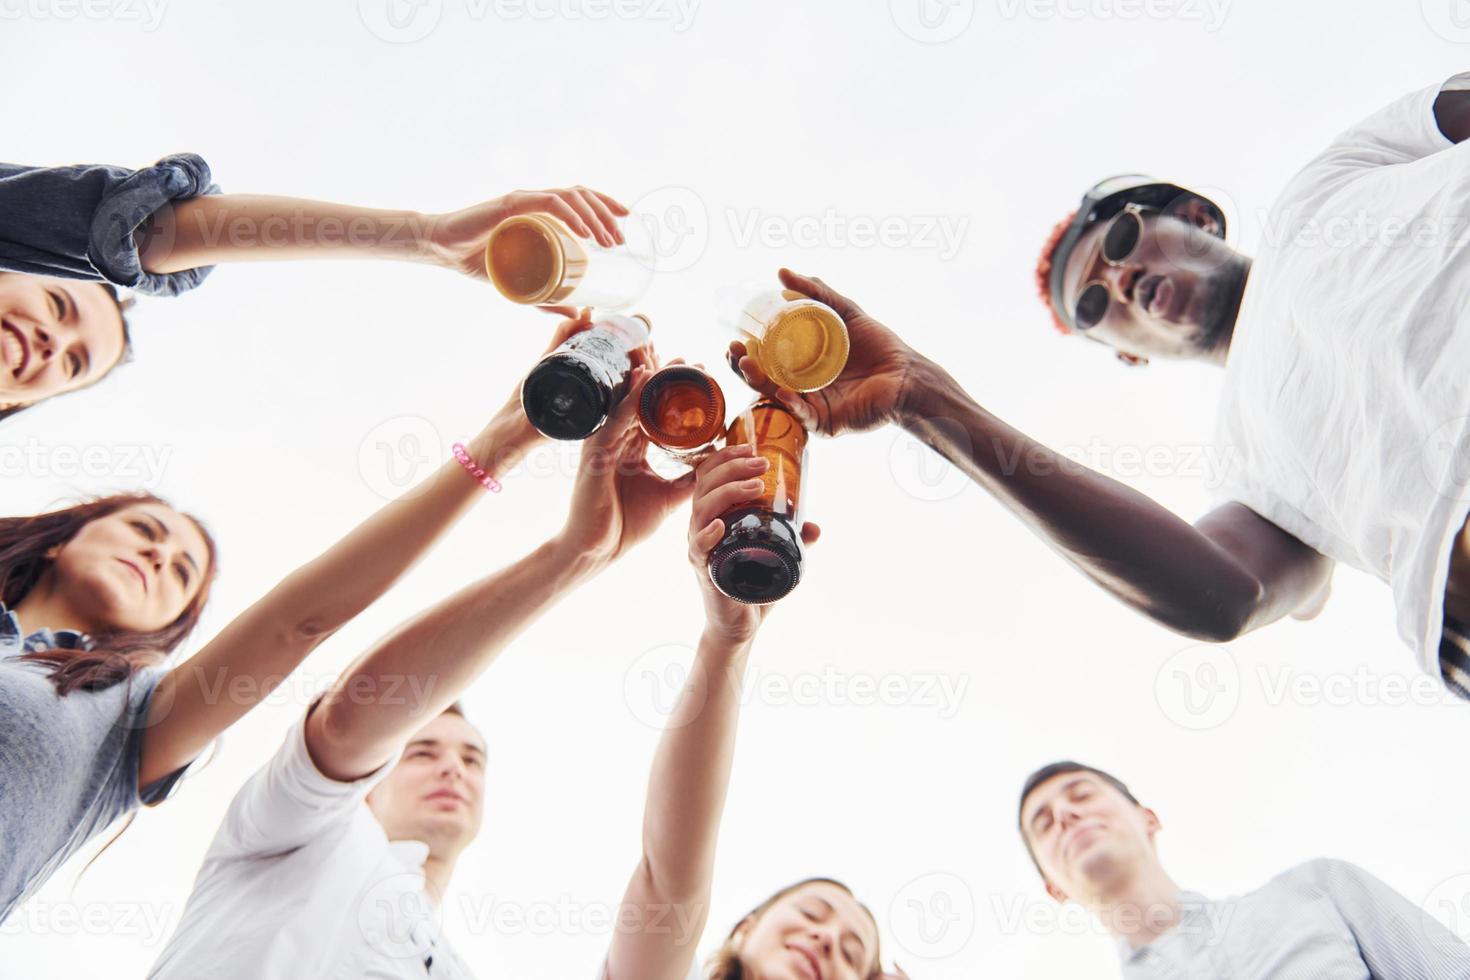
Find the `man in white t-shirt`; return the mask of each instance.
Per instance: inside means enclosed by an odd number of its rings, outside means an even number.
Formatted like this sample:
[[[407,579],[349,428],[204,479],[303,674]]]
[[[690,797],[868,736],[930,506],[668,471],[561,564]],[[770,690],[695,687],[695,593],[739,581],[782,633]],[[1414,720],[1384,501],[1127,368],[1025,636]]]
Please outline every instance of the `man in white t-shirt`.
[[[566,523],[554,536],[518,560],[470,585],[397,628],[351,665],[293,729],[273,758],[247,782],[235,798],[204,860],[179,926],[149,976],[155,980],[412,980],[471,977],[439,929],[439,909],[458,859],[481,827],[486,744],[454,702],[523,629],[646,537],[693,491],[691,480],[663,481],[642,462],[647,449],[634,414],[641,388],[653,371],[646,364],[634,370],[629,391],[602,428],[585,442]],[[421,492],[444,492],[434,484]]]
[[[1203,360],[1226,368],[1220,419],[1221,505],[1191,525],[1143,495],[1047,448],[984,410],[950,374],[822,281],[782,271],[783,284],[836,308],[848,326],[853,352],[838,382],[814,394],[775,393],[810,427],[832,435],[897,422],[955,463],[1089,577],[1150,619],[1189,636],[1220,643],[1288,615],[1310,619],[1325,603],[1335,560],[1372,572],[1393,587],[1400,635],[1418,652],[1421,665],[1470,698],[1470,534],[1465,527],[1470,498],[1470,329],[1460,329],[1470,298],[1470,156],[1470,73],[1401,98],[1340,135],[1291,180],[1267,220],[1264,248],[1254,261],[1224,244],[1225,216],[1216,204],[1177,185],[1140,177],[1113,178],[1096,186],[1047,241],[1037,273],[1040,291],[1061,329],[1111,346],[1130,365],[1158,358]],[[773,389],[754,359],[737,341],[730,350],[731,365],[762,391]]]

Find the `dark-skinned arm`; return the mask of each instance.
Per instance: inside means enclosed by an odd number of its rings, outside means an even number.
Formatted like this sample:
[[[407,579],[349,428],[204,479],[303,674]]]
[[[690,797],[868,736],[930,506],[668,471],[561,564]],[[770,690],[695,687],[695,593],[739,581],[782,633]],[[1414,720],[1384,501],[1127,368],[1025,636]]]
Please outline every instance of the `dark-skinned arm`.
[[[1332,562],[1240,503],[1225,504],[1192,525],[1138,491],[1060,455],[984,410],[947,371],[903,342],[895,333],[822,281],[781,270],[784,286],[832,306],[848,325],[852,352],[841,376],[828,388],[805,395],[776,390],[739,343],[731,345],[731,362],[751,385],[778,398],[810,428],[830,436],[896,422],[961,469],[1077,568],[1127,605],[1180,634],[1217,643],[1229,640],[1292,613],[1303,619],[1316,613],[1326,596]]]

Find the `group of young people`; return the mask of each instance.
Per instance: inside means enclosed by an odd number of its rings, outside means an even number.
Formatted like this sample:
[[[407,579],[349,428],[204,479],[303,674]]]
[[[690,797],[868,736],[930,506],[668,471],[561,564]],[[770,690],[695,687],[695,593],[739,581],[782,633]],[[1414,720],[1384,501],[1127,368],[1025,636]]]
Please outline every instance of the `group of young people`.
[[[1226,246],[1224,210],[1177,184],[1132,175],[1098,183],[1045,243],[1037,283],[1058,328],[1110,346],[1126,364],[1194,357],[1226,369],[1219,440],[1232,451],[1219,506],[1193,525],[1108,476],[1061,465],[1014,468],[1007,461],[1062,459],[982,408],[950,374],[824,282],[782,270],[782,285],[832,306],[848,325],[852,355],[835,384],[809,395],[776,389],[738,342],[728,356],[742,378],[825,436],[900,424],[963,470],[1100,586],[1170,630],[1215,642],[1323,607],[1337,560],[1374,573],[1393,586],[1401,634],[1450,690],[1470,699],[1470,468],[1457,464],[1470,442],[1470,389],[1456,353],[1470,269],[1455,219],[1470,212],[1470,74],[1407,95],[1342,134],[1293,178],[1268,218],[1274,232],[1254,260]],[[181,921],[151,977],[469,977],[433,913],[482,817],[486,744],[457,700],[522,630],[688,506],[688,559],[703,596],[705,623],[688,681],[659,744],[648,783],[641,847],[621,907],[650,928],[617,930],[600,970],[600,980],[873,980],[885,974],[876,918],[840,881],[813,877],[782,888],[731,927],[713,958],[699,964],[746,666],[768,608],[729,601],[709,581],[706,558],[725,531],[720,515],[759,494],[766,462],[745,445],[721,447],[675,481],[650,470],[633,408],[658,359],[647,349],[610,421],[585,443],[565,524],[543,544],[407,620],[357,659],[290,729],[273,758],[236,794],[204,860]],[[385,592],[435,544],[540,439],[514,396],[438,472],[287,575],[188,659],[173,661],[209,598],[218,548],[201,520],[148,493],[115,495],[45,514],[0,518],[0,922],[83,846],[138,807],[166,802],[199,753],[254,705],[210,695],[221,687],[261,693]],[[198,285],[215,263],[254,259],[365,257],[427,262],[477,277],[488,233],[510,214],[551,212],[579,236],[614,245],[626,208],[588,188],[516,193],[447,215],[379,211],[275,197],[220,194],[201,158],[181,154],[145,169],[0,167],[0,414],[11,415],[104,379],[128,355],[127,301],[118,290],[169,296]],[[1445,978],[1470,976],[1470,950],[1434,918],[1349,863],[1315,860],[1236,900],[1212,901],[1175,885],[1156,854],[1160,819],[1110,773],[1063,761],[1033,773],[1020,792],[1018,829],[1050,895],[1087,906],[1117,939],[1126,978]],[[292,227],[291,236],[224,240],[210,230],[235,222]],[[418,698],[374,697],[407,676],[433,677]],[[1364,218],[1381,232],[1338,242],[1320,231]],[[589,325],[586,311],[563,310],[551,346]],[[653,928],[653,911],[672,908],[692,929]]]

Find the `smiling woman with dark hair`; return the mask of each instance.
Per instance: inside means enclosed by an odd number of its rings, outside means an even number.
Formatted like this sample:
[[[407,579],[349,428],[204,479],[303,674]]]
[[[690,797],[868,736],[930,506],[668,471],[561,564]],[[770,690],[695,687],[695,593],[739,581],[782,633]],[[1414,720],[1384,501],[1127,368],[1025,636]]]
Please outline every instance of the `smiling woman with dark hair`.
[[[0,855],[0,922],[52,876],[62,863],[119,817],[164,800],[184,769],[218,736],[260,702],[320,644],[396,583],[485,491],[462,460],[451,459],[419,486],[381,509],[323,553],[285,577],[191,657],[172,667],[166,662],[196,626],[217,571],[216,547],[201,523],[150,494],[113,496],[37,516],[0,519]],[[479,468],[505,473],[542,439],[524,417],[517,392],[461,452]],[[552,346],[589,325],[586,316],[561,323]]]
[[[192,154],[177,154],[139,171],[99,164],[41,168],[0,163],[0,341],[0,421],[44,400],[94,385],[126,358],[129,344],[125,311],[131,300],[119,298],[119,287],[150,295],[173,296],[196,287],[218,263],[321,258],[376,258],[432,264],[479,279],[487,279],[482,256],[490,232],[508,216],[533,212],[553,213],[576,234],[607,246],[624,241],[617,222],[628,210],[609,196],[581,187],[541,191],[517,191],[456,212],[438,214],[372,209],[285,197],[221,194],[204,159]]]

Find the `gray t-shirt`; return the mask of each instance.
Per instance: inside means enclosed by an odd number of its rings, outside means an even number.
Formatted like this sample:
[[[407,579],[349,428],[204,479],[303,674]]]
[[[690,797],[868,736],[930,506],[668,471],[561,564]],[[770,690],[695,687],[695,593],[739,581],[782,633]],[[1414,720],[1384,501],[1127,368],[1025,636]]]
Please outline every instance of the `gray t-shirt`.
[[[47,665],[20,661],[22,654],[56,648],[87,648],[91,643],[79,632],[42,630],[26,635],[16,615],[0,603],[0,857],[0,923],[29,897],[73,854],[117,819],[144,803],[155,803],[167,797],[182,770],[138,792],[138,779],[144,719],[161,671],[145,670],[107,689],[58,695],[49,678]]]

